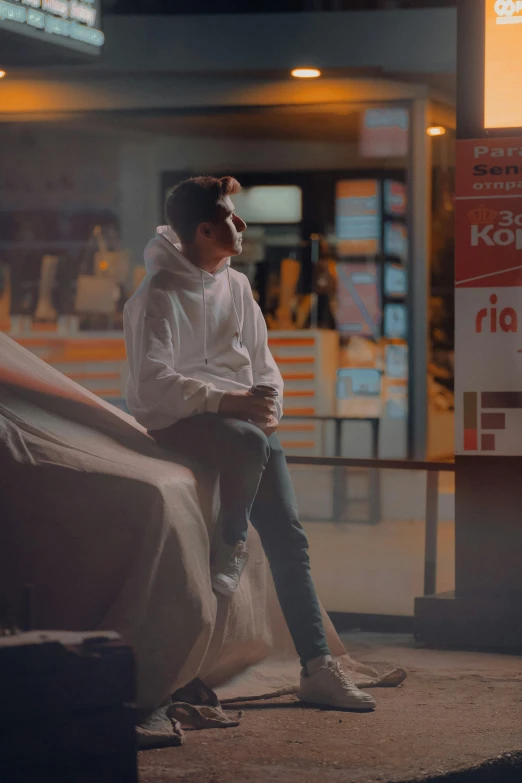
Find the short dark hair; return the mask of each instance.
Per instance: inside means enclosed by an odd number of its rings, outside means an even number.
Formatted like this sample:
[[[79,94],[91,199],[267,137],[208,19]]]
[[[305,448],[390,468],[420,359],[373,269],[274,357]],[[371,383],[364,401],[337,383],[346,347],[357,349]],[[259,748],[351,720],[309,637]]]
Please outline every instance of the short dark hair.
[[[168,194],[165,209],[167,222],[176,233],[182,242],[191,242],[194,238],[198,226],[202,223],[215,219],[219,202],[226,196],[236,194],[241,190],[241,186],[237,180],[229,176],[218,178],[210,176],[202,176],[185,180],[174,187]]]

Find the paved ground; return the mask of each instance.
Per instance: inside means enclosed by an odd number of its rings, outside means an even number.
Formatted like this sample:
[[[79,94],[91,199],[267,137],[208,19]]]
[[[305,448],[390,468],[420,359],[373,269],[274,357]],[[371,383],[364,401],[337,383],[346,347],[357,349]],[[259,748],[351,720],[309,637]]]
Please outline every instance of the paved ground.
[[[140,783],[266,783],[383,783],[401,781],[439,780],[448,783],[493,783],[522,781],[522,657],[463,652],[437,651],[417,649],[409,637],[354,633],[345,637],[346,647],[362,661],[400,664],[409,671],[409,679],[398,689],[372,691],[378,700],[377,712],[367,715],[324,711],[302,707],[292,696],[271,702],[243,705],[244,714],[240,727],[187,733],[184,747],[140,753]]]

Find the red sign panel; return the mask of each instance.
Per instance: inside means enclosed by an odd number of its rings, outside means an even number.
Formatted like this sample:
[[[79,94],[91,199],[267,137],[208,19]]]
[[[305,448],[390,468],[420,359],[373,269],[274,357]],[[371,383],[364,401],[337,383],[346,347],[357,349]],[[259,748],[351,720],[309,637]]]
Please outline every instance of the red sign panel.
[[[485,139],[479,140],[462,140],[457,143],[458,164],[457,169],[456,236],[456,287],[461,288],[522,286],[522,141],[518,139]]]

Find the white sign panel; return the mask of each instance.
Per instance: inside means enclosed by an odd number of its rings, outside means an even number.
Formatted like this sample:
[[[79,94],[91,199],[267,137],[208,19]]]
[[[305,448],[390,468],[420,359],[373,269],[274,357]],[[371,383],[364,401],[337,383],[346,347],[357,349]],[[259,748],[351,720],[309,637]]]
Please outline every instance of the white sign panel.
[[[456,289],[456,354],[458,358],[459,381],[455,404],[456,436],[456,453],[463,455],[519,456],[521,452],[522,436],[522,296],[519,288],[481,288]]]

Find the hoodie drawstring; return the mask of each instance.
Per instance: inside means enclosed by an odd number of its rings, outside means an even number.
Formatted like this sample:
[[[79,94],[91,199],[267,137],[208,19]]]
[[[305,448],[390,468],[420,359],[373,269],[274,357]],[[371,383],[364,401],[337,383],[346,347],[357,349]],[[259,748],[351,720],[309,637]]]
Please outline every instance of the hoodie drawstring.
[[[232,302],[238,326],[239,334],[239,341],[240,347],[243,347],[242,336],[242,330],[234,298],[230,276],[229,272],[229,268],[227,265],[227,274]]]
[[[205,287],[203,273],[201,271],[202,292],[203,296],[204,322],[204,357],[205,365],[208,365],[207,348],[207,323],[206,300]]]
[[[207,346],[207,322],[206,299],[205,284],[203,272],[201,270],[202,295],[203,299],[204,319],[204,357],[205,365],[208,365]],[[242,329],[239,317],[234,298],[228,266],[227,269],[227,274],[230,292],[239,332],[239,343],[240,347],[243,347],[242,334]]]

